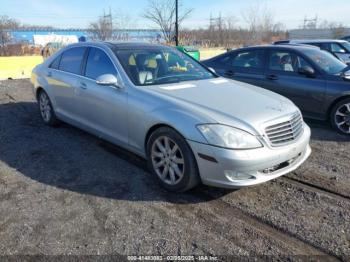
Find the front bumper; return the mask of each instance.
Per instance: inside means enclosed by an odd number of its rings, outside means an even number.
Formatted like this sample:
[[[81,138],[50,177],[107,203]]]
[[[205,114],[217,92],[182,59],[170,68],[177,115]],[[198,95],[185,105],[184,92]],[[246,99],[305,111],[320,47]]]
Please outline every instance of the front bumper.
[[[228,188],[237,188],[255,185],[271,180],[291,172],[299,167],[311,154],[311,150],[309,143],[311,132],[308,126],[304,123],[304,130],[302,135],[293,143],[286,146],[276,147],[271,147],[266,144],[262,148],[247,150],[233,150],[216,147],[192,141],[188,142],[193,151],[196,158],[202,182],[207,185]],[[202,158],[200,155],[210,156],[215,158],[216,162]],[[240,180],[227,174],[233,173],[240,174]]]

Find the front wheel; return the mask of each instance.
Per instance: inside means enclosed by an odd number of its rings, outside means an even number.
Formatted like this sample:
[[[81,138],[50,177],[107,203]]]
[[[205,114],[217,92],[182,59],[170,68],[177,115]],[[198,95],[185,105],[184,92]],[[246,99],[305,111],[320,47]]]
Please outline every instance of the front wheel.
[[[196,186],[199,182],[198,168],[197,167],[196,161],[191,149],[183,137],[173,129],[166,127],[162,127],[153,132],[150,137],[147,144],[147,152],[148,166],[151,172],[156,176],[163,187],[170,191],[177,192],[184,192]]]
[[[333,127],[334,128],[340,133],[347,135],[350,135],[350,98],[347,98],[337,103],[333,108],[331,114],[331,123]]]

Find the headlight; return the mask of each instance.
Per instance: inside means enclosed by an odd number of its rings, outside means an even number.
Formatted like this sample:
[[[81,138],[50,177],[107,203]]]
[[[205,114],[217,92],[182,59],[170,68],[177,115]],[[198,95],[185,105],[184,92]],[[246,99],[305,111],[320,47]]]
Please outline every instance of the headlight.
[[[233,149],[250,149],[262,147],[262,145],[256,137],[244,131],[229,126],[217,124],[205,124],[196,126],[202,134],[210,145],[226,148]]]

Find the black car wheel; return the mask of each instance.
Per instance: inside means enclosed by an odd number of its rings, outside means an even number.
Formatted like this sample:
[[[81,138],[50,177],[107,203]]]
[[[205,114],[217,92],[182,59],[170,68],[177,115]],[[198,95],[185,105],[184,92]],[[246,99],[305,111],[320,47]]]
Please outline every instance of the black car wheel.
[[[170,191],[177,192],[184,192],[196,186],[199,182],[198,168],[197,167],[196,161],[191,149],[184,138],[179,133],[172,129],[167,127],[161,127],[153,132],[148,140],[147,147],[147,152],[148,166],[151,172],[156,176],[163,187]]]
[[[350,135],[350,98],[347,98],[337,103],[333,108],[331,114],[331,123],[334,128],[339,132],[343,134]]]

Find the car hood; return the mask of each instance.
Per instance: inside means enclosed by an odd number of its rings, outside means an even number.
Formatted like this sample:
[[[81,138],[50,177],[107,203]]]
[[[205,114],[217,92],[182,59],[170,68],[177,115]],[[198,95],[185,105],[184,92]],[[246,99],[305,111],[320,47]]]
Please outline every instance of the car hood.
[[[271,91],[244,83],[232,80],[225,79],[220,77],[215,79],[185,82],[173,84],[152,86],[150,89],[180,103],[184,103],[191,108],[189,110],[194,110],[205,115],[214,122],[234,126],[252,132],[252,130],[257,131],[261,134],[263,124],[265,123],[298,111],[297,107],[288,99]]]

